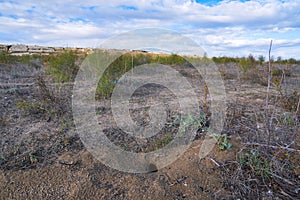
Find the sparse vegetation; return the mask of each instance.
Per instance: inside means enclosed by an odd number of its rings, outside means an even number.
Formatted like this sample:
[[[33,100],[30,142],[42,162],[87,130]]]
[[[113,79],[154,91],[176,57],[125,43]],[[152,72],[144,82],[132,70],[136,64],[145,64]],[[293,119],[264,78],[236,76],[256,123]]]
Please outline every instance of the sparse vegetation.
[[[36,103],[22,100],[17,103],[17,107],[21,109],[26,113],[30,115],[33,115],[41,113],[47,112],[47,111],[44,105],[40,104],[41,103]]]
[[[9,54],[4,52],[0,52],[0,64],[4,64],[8,65],[15,64],[22,64],[38,68],[43,64],[44,60],[47,60],[48,56],[40,55],[36,54],[30,55],[21,55],[23,56],[11,55]]]
[[[212,61],[218,64],[233,63],[237,63],[241,60],[239,58],[225,57],[212,57]]]
[[[300,60],[279,58],[271,60],[271,71],[266,70],[268,64],[263,56],[258,56],[257,61],[253,55],[243,58],[215,57],[211,58],[217,65],[228,66],[235,66],[237,71],[241,72],[242,83],[237,79],[238,75],[224,80],[228,91],[229,99],[234,106],[228,108],[228,113],[224,134],[218,135],[213,135],[217,144],[214,154],[217,165],[213,169],[205,167],[197,158],[197,151],[193,152],[183,159],[187,163],[177,163],[166,169],[160,169],[159,183],[163,184],[162,191],[167,191],[170,197],[178,198],[168,183],[171,176],[180,174],[189,177],[181,181],[175,181],[176,189],[184,191],[191,196],[195,194],[203,194],[206,190],[213,194],[213,198],[236,199],[297,199],[299,195],[300,154],[299,145],[300,99],[299,88],[290,88],[292,80],[299,78],[299,74],[295,74],[295,66],[299,68]],[[57,170],[58,157],[67,153],[77,158],[76,162],[65,162],[63,169],[70,173],[84,171],[84,176],[80,176],[96,191],[101,187],[101,191],[110,192],[119,186],[119,177],[124,176],[121,172],[111,171],[113,176],[100,163],[79,154],[85,148],[74,131],[75,127],[70,112],[72,83],[79,67],[79,62],[84,56],[79,56],[76,52],[67,51],[53,56],[15,56],[0,54],[0,70],[6,70],[1,80],[7,81],[1,85],[1,113],[0,122],[3,140],[0,152],[0,168],[6,173],[24,173],[29,168],[43,170]],[[189,65],[184,59],[177,55],[154,54],[142,52],[130,52],[117,59],[107,70],[99,81],[96,94],[96,99],[102,106],[97,112],[97,117],[105,117],[110,116],[108,102],[112,91],[121,76],[136,66],[147,63],[159,63],[173,66],[180,65]],[[173,114],[168,113],[172,121],[164,127],[161,134],[157,138],[153,138],[146,152],[157,150],[169,144],[174,138],[175,130],[180,135],[192,127],[197,129],[202,134],[210,134],[208,127],[209,121],[209,106],[210,100],[208,92],[206,96],[207,111],[201,107],[205,114],[198,116]],[[133,150],[125,133],[111,130],[123,139],[120,147],[128,151]],[[25,76],[19,71],[10,70],[19,64],[38,70]],[[115,183],[99,184],[103,176],[116,179]],[[215,182],[209,182],[212,186],[203,184],[201,190],[198,183],[213,180],[222,185],[216,191]],[[265,104],[266,87],[269,79],[270,74],[268,105]],[[207,170],[211,176],[206,178],[207,172],[202,176],[197,177],[201,170]],[[148,179],[139,177],[133,181],[140,183]],[[177,170],[175,165],[180,165],[181,169],[188,166],[188,170]],[[93,173],[101,175],[99,179],[91,178]],[[130,182],[136,175],[126,174]],[[146,114],[150,110],[148,105],[144,105]],[[114,126],[107,121],[107,126]],[[110,141],[117,139],[111,136]],[[222,76],[227,76],[224,70]],[[228,156],[224,162],[224,155]],[[18,85],[19,80],[24,81]],[[268,127],[270,132],[265,132]],[[197,140],[203,140],[200,136]],[[54,169],[52,163],[56,163]],[[11,187],[7,183],[5,187]],[[147,100],[142,103],[147,104]]]
[[[79,68],[79,67],[80,66],[76,65],[76,61],[78,58],[74,51],[66,51],[55,56],[51,56],[46,63],[47,68],[46,69],[46,73],[51,75],[54,79],[56,82],[61,83],[69,82],[73,81],[76,75]]]
[[[270,162],[267,157],[265,157],[262,155],[261,155],[259,151],[255,149],[253,149],[249,152],[241,153],[239,156],[239,162],[244,169],[248,171],[248,170],[256,176],[264,178],[269,178],[270,176]]]
[[[252,55],[251,54],[247,57],[249,58],[241,58],[239,61],[239,66],[242,70],[245,73],[250,70],[254,68],[255,66],[256,68],[256,61]]]
[[[173,134],[172,132],[169,132],[167,133],[160,138],[161,139],[156,140],[152,148],[150,148],[153,152],[153,150],[157,150],[162,148],[169,144],[173,139],[174,139]]]
[[[171,65],[183,65],[187,63],[182,57],[175,54],[169,55],[159,55],[137,52],[132,53],[128,53],[123,55],[114,61],[108,68],[104,73],[100,80],[99,79],[98,85],[96,91],[96,99],[105,98],[109,98],[115,86],[122,75],[129,71],[136,66],[144,64],[156,63],[160,64]]]
[[[179,135],[181,135],[189,128],[193,128],[191,127],[198,128],[203,128],[205,124],[207,119],[206,114],[202,114],[200,117],[191,115],[183,116],[174,116],[174,120],[170,125],[169,123],[169,127],[175,126],[179,126],[180,125],[179,131]]]
[[[226,150],[230,149],[232,146],[232,145],[228,140],[228,138],[226,134],[211,134],[216,141],[218,146],[219,146],[219,149],[223,151]]]

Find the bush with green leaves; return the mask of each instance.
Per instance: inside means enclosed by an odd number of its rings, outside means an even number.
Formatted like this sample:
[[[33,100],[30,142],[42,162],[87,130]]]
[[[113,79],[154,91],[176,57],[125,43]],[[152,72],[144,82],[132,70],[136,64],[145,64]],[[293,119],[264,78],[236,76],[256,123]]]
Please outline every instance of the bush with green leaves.
[[[47,62],[47,68],[46,72],[52,76],[56,82],[62,83],[66,82],[70,82],[73,81],[79,68],[80,67],[76,65],[76,62],[77,56],[75,52],[69,50],[58,54],[54,56],[49,57],[48,61]]]
[[[217,143],[217,146],[218,144],[220,150],[222,151],[230,149],[232,146],[232,145],[228,140],[228,138],[226,134],[212,134],[213,137]]]
[[[121,76],[136,66],[147,64],[155,63],[169,65],[183,65],[188,62],[182,57],[175,54],[168,55],[164,54],[152,54],[141,52],[131,52],[121,56],[112,63],[105,71],[99,81],[96,90],[96,99],[105,98],[109,98],[111,95],[114,88]]]
[[[249,55],[249,57],[247,58],[244,57],[240,59],[239,63],[239,67],[241,68],[244,73],[251,69],[253,69],[255,66],[255,60],[252,59],[254,59],[253,56]]]
[[[258,58],[259,63],[262,64],[265,62],[265,57],[262,55],[261,54]]]
[[[238,63],[240,59],[238,58],[228,57],[225,56],[221,57],[212,57],[213,62],[217,63],[218,64],[233,63]]]
[[[274,69],[271,71],[271,75],[274,76],[282,76],[283,71],[279,69]]]

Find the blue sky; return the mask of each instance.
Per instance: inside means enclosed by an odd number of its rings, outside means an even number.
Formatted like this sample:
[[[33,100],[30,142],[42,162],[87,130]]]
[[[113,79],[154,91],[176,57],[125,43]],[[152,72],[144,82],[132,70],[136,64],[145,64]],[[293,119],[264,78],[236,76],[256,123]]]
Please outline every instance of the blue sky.
[[[274,57],[281,56],[285,58],[293,57],[300,60],[300,0],[270,0],[264,1],[260,0],[236,1],[226,0],[222,1],[212,0],[208,1],[202,0],[114,0],[107,1],[101,0],[87,0],[83,1],[67,0],[63,1],[59,0],[44,1],[26,0],[0,0],[0,44],[14,44],[18,43],[34,45],[87,47],[96,47],[103,41],[118,34],[131,30],[150,27],[163,28],[176,31],[194,40],[207,51],[208,56],[246,56],[251,53],[255,56],[262,55],[267,56],[269,44],[272,38],[274,47],[272,53]]]

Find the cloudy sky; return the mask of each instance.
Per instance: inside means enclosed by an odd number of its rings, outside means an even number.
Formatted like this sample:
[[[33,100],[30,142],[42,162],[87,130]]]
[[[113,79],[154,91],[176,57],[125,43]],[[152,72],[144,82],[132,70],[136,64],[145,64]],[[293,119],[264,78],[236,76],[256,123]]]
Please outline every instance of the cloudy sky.
[[[203,0],[96,0],[77,1],[73,0],[53,0],[49,1],[23,0],[0,0],[0,44],[14,44],[18,43],[34,45],[87,47],[96,47],[103,41],[124,32],[136,29],[151,27],[168,29],[176,31],[194,40],[207,51],[208,56],[246,56],[251,53],[255,56],[262,55],[267,56],[270,40],[273,39],[273,57],[293,58],[300,59],[300,0],[266,0],[234,1],[226,0],[222,1],[214,0],[207,1]]]

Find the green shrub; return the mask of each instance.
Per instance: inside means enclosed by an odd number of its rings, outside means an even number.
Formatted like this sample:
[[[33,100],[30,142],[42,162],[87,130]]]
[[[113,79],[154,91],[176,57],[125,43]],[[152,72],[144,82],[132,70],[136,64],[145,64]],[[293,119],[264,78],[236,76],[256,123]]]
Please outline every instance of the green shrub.
[[[291,58],[287,60],[288,64],[297,64],[297,60],[293,58]]]
[[[3,64],[8,64],[8,54],[7,54],[4,52],[0,52],[0,63]]]
[[[29,66],[32,66],[37,67],[37,63],[38,64],[36,61],[38,60],[42,61],[45,56],[39,55],[34,55],[36,54],[30,55],[20,55],[22,56],[11,55],[5,52],[0,52],[0,63],[5,64],[14,64],[18,63],[25,64]]]
[[[282,72],[283,74],[282,70],[278,69],[273,69],[271,72],[272,76],[282,76]]]
[[[212,131],[208,130],[208,132],[213,138],[216,142],[216,143],[221,151],[227,150],[231,148],[232,146],[232,145],[228,140],[228,138],[226,134],[215,134],[210,132]]]
[[[49,57],[48,61],[47,62],[47,68],[46,72],[52,76],[56,82],[62,83],[67,82],[73,81],[79,68],[76,64],[77,55],[72,51],[65,51],[62,53],[57,54],[59,55]]]
[[[258,57],[258,60],[261,65],[264,61],[265,63],[265,57],[261,55]]]
[[[105,98],[109,98],[111,95],[114,88],[121,76],[136,66],[146,64],[156,63],[168,65],[183,65],[187,63],[185,59],[175,54],[170,55],[160,54],[155,55],[141,52],[131,52],[121,56],[112,63],[105,71],[103,75],[100,79],[97,86],[96,91],[96,99]]]
[[[111,77],[110,79],[109,73],[108,75],[107,73],[103,75],[98,83],[96,90],[96,99],[103,98],[108,98],[110,97],[113,90],[115,86],[115,84],[112,79]]]
[[[244,73],[253,68],[253,66],[252,66],[250,61],[246,58],[241,58],[239,62],[239,66],[242,70]]]
[[[251,152],[247,152],[239,155],[240,156],[239,160],[240,164],[244,167],[246,171],[250,171],[256,175],[262,177],[268,178],[270,175],[270,163],[268,159],[262,155],[261,154],[258,150],[254,150],[254,148]]]
[[[212,58],[213,62],[217,63],[218,64],[233,63],[237,63],[239,62],[239,58],[226,57],[222,56],[224,57],[214,57]]]

